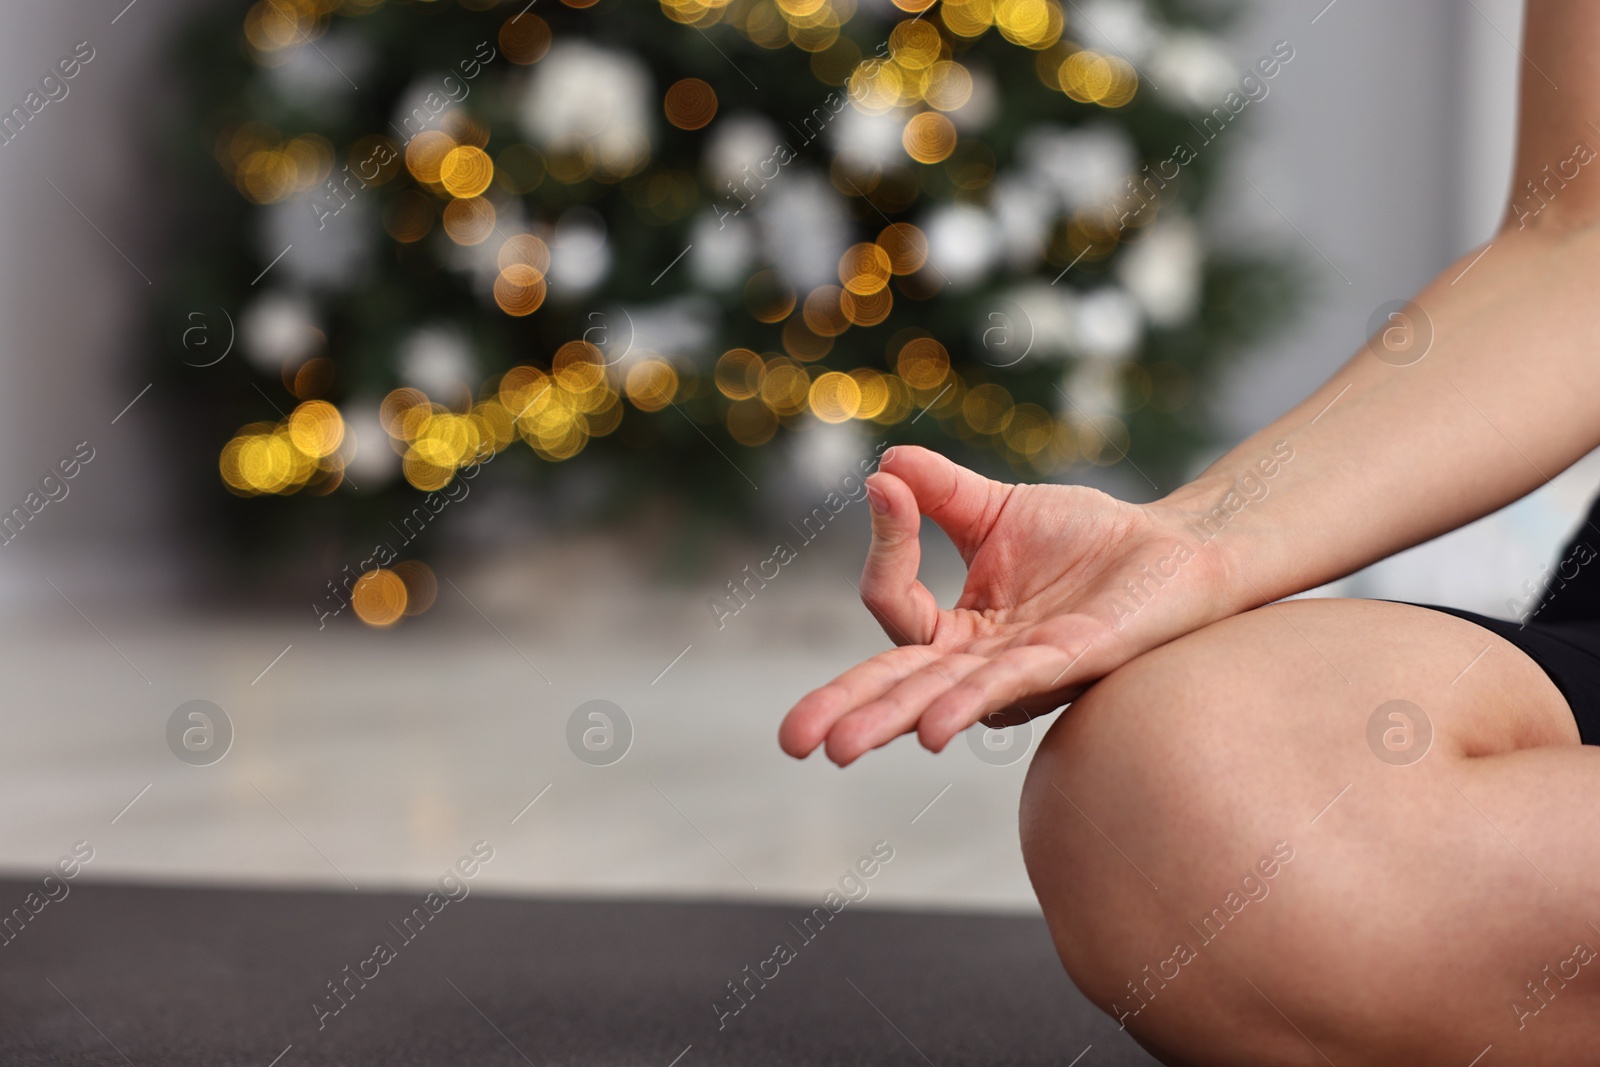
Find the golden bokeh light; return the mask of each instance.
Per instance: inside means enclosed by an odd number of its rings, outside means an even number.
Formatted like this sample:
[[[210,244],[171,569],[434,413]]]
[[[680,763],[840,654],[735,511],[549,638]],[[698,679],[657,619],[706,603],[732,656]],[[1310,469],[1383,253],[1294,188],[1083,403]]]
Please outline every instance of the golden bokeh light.
[[[495,208],[488,200],[480,196],[467,199],[454,199],[447,204],[443,213],[443,226],[450,239],[460,245],[470,246],[478,244],[487,239],[493,232],[496,220]]]
[[[1025,456],[1032,457],[1049,447],[1055,433],[1054,420],[1046,409],[1036,404],[1024,403],[1014,407],[1011,417],[1001,431],[1004,442],[1008,447]]]
[[[494,283],[493,292],[496,305],[509,316],[520,317],[531,314],[541,306],[547,293],[544,275],[531,266],[519,263],[512,263],[502,269]]]
[[[595,411],[585,412],[584,419],[588,434],[592,437],[606,436],[617,429],[621,425],[624,409],[618,395],[608,389],[603,392],[604,404]]]
[[[944,383],[950,371],[950,361],[948,352],[944,346],[931,337],[915,337],[901,347],[894,363],[900,376],[912,389],[921,390],[938,388]]]
[[[523,65],[535,63],[545,55],[551,43],[552,35],[548,24],[540,17],[525,11],[510,18],[500,27],[498,41],[501,50],[511,62]]]
[[[832,337],[815,333],[802,318],[790,318],[784,325],[782,332],[782,343],[785,351],[794,358],[806,362],[822,359],[832,351],[834,342]]]
[[[351,593],[351,605],[362,622],[375,627],[386,627],[395,623],[405,614],[407,606],[407,587],[402,578],[392,570],[377,568],[363,574],[354,584]]]
[[[1009,392],[999,384],[987,383],[972,388],[962,400],[962,414],[968,425],[979,434],[996,434],[1002,432],[1010,422],[1014,409],[1014,402]]]
[[[928,252],[928,242],[924,233],[917,227],[908,223],[891,223],[878,235],[877,244],[887,253],[890,269],[896,275],[911,274],[921,269],[926,263]]]
[[[939,17],[947,29],[956,36],[974,38],[981,36],[994,24],[994,0],[944,0],[939,9]]]
[[[888,375],[880,378],[887,394],[883,409],[875,415],[862,415],[882,425],[891,425],[902,421],[909,416],[913,409],[914,399],[912,391],[898,375]]]
[[[812,332],[825,337],[835,337],[845,332],[851,325],[841,309],[840,300],[843,290],[836,286],[824,285],[813,290],[805,300],[802,315],[805,324]]]
[[[480,439],[494,452],[502,451],[515,435],[514,421],[511,413],[496,397],[473,405],[468,415],[474,422]]]
[[[735,348],[724,353],[718,360],[714,373],[715,384],[724,397],[737,401],[747,400],[758,396],[765,371],[765,364],[760,355],[749,349]]]
[[[779,357],[768,362],[767,369],[761,388],[761,400],[778,416],[795,415],[804,410],[808,401],[810,388],[810,379],[804,367],[798,363],[785,357]]]
[[[439,128],[457,145],[470,145],[484,149],[488,143],[490,132],[486,124],[475,115],[464,108],[458,107],[445,112],[439,119]]]
[[[670,18],[681,23],[695,25],[703,28],[714,24],[722,19],[727,10],[731,0],[661,0],[662,11]]]
[[[1059,41],[1065,22],[1060,6],[1053,0],[998,0],[994,5],[994,21],[1003,36],[1012,43],[1036,50],[1048,48]]]
[[[902,142],[907,154],[917,161],[923,163],[938,163],[947,158],[956,147],[957,137],[954,125],[948,118],[936,111],[918,113],[907,123],[903,131]]]
[[[815,13],[805,17],[789,16],[787,34],[789,41],[803,51],[814,53],[823,52],[840,39],[841,22],[838,16],[826,3],[819,5]]]
[[[492,159],[482,149],[472,145],[461,145],[454,148],[443,157],[439,165],[439,181],[452,196],[463,199],[477,197],[487,189],[493,180],[494,172]]]
[[[921,18],[901,21],[891,32],[889,39],[890,52],[895,62],[907,69],[926,69],[940,58],[943,50],[943,41],[936,27],[928,21]]]
[[[292,494],[307,486],[313,479],[334,469],[335,465],[298,449],[291,436],[286,421],[275,426],[269,423],[253,423],[242,428],[224,447],[219,456],[219,473],[228,489],[238,495],[249,496],[261,494]]]
[[[402,580],[406,593],[404,615],[409,616],[421,615],[430,609],[436,601],[438,590],[438,583],[433,571],[421,560],[406,560],[393,565],[392,572]]]
[[[535,413],[548,402],[554,385],[546,374],[538,368],[526,365],[519,365],[509,370],[502,376],[498,387],[497,396],[499,402],[514,421]]]
[[[332,360],[319,356],[308,360],[293,372],[292,378],[286,373],[287,383],[291,392],[298,398],[304,400],[315,399],[325,394],[332,388],[336,375],[336,368]]]
[[[686,130],[698,130],[710,123],[717,113],[718,99],[712,87],[702,79],[691,77],[676,81],[666,92],[663,104],[666,118],[673,126]]]
[[[761,270],[750,277],[744,288],[745,304],[751,315],[758,321],[765,323],[776,323],[786,318],[793,312],[796,302],[796,292],[775,270]]]
[[[884,375],[871,368],[862,367],[851,370],[849,374],[858,389],[858,403],[854,417],[860,419],[873,419],[881,415],[889,403],[890,391]]]
[[[973,81],[970,71],[963,65],[954,61],[942,60],[935,63],[928,72],[922,97],[930,106],[940,111],[955,111],[966,105],[970,99],[973,91]]]
[[[853,104],[858,110],[868,114],[880,114],[915,102],[915,87],[920,81],[921,72],[910,72],[893,61],[865,60],[858,65],[848,81],[848,93]]]
[[[862,296],[848,290],[841,294],[840,303],[841,312],[852,325],[863,327],[877,326],[887,319],[893,307],[893,298],[890,289],[886,286],[875,293]]]
[[[338,410],[330,403],[320,400],[309,400],[298,405],[288,418],[289,439],[301,452],[316,458],[324,458],[334,453],[339,447],[345,437],[345,426]]]
[[[1085,50],[1073,53],[1061,65],[1058,72],[1058,83],[1069,98],[1084,103],[1094,103],[1109,108],[1121,107],[1132,100],[1138,88],[1138,74],[1130,65],[1119,57],[1103,55]]]
[[[828,371],[818,376],[811,384],[809,392],[809,401],[812,412],[822,421],[830,423],[841,423],[855,417],[861,409],[861,391],[858,382],[848,374],[836,371]]]
[[[550,266],[550,252],[546,243],[538,237],[531,234],[514,234],[503,243],[497,256],[497,266],[503,271],[514,265],[526,266],[541,274],[547,274]]]
[[[651,357],[639,360],[630,367],[625,378],[625,389],[629,400],[639,409],[648,412],[660,411],[672,402],[678,389],[679,379],[675,368],[665,360]]]
[[[572,340],[560,346],[552,358],[552,373],[562,387],[574,392],[581,392],[598,387],[605,379],[605,358],[599,347],[585,340]]]
[[[379,406],[379,419],[386,433],[393,437],[403,437],[403,424],[407,412],[419,407],[425,410],[430,407],[430,401],[422,391],[411,387],[400,387],[387,394]]]
[[[408,484],[417,489],[426,492],[437,491],[447,485],[454,477],[454,469],[452,465],[437,463],[428,457],[425,450],[411,448],[406,451],[402,459],[402,474]]]
[[[407,168],[418,181],[427,184],[437,184],[440,179],[440,169],[444,159],[458,145],[454,139],[440,130],[426,130],[413,137],[406,147],[405,158]]]
[[[874,243],[859,243],[848,249],[841,258],[838,267],[838,275],[845,291],[858,296],[870,296],[883,290],[887,285],[891,276],[891,260],[886,250]]]

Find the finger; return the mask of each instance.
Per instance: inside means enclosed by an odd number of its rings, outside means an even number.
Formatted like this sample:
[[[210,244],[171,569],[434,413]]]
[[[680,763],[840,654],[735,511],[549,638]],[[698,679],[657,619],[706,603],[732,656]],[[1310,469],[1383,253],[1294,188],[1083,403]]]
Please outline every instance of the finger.
[[[879,697],[864,704],[840,718],[828,732],[826,750],[829,759],[841,766],[847,765],[868,751],[886,744],[903,734],[911,731],[930,703],[987,662],[982,656],[956,654],[928,660],[927,665],[896,683]]]
[[[893,475],[909,487],[920,511],[941,526],[967,561],[991,528],[1012,487],[984,477],[930,450],[915,446],[896,446],[886,453],[879,465],[880,471]]]
[[[1010,709],[1026,698],[1055,690],[1076,659],[1062,648],[1048,645],[1026,645],[1013,648],[994,657],[930,704],[918,722],[919,737],[924,746],[935,752],[941,751],[958,733],[993,712]]]
[[[816,749],[839,719],[861,705],[879,697],[908,675],[925,666],[930,657],[929,650],[915,646],[906,646],[879,654],[845,672],[827,684],[803,696],[786,715],[780,727],[779,740],[781,748],[792,757],[803,759]]]
[[[920,561],[920,517],[915,496],[904,482],[890,474],[876,473],[867,480],[867,492],[871,513],[872,537],[859,589],[864,604],[897,645],[924,644],[931,642],[939,613],[935,598],[917,578]]]

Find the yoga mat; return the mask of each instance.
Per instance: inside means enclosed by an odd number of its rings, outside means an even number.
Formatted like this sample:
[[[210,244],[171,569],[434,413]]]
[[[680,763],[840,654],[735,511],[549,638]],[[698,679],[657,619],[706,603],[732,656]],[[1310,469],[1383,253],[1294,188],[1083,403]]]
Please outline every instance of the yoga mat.
[[[412,1067],[801,1065],[1039,1065],[1097,1067],[1155,1063],[1076,992],[1059,966],[1039,918],[874,910],[855,905],[814,914],[807,906],[509,898],[478,889],[454,901],[422,891],[350,892],[180,888],[73,881],[67,895],[48,901],[38,879],[0,879],[0,915],[11,916],[0,947],[0,1064],[129,1067]]]

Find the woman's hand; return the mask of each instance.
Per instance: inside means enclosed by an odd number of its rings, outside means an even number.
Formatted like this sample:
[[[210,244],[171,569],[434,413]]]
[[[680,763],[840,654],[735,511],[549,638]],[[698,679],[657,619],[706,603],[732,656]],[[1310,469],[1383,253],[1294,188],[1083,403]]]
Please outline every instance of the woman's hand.
[[[1020,722],[1064,705],[1096,680],[1143,651],[1250,605],[1224,595],[1226,567],[1216,546],[1177,512],[1158,505],[1127,505],[1093,489],[1075,486],[1006,484],[987,479],[923,448],[900,446],[889,451],[867,484],[874,532],[860,587],[863,600],[899,648],[875,656],[801,699],[781,724],[780,743],[787,753],[802,759],[825,741],[828,757],[841,766],[913,729],[933,752],[980,719],[994,726]],[[949,535],[969,567],[964,589],[954,608],[942,611],[917,577],[920,559],[919,524],[924,513]]]

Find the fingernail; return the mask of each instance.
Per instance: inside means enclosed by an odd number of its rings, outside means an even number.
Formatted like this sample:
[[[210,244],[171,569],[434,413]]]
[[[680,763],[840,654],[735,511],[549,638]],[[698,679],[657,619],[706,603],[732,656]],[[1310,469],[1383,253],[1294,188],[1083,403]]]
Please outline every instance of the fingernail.
[[[885,493],[877,486],[868,483],[866,491],[870,507],[875,514],[886,515],[889,510],[889,503]]]
[[[889,462],[895,454],[896,449],[891,447],[891,448],[884,452],[880,458],[879,463],[880,468],[885,463]]]

